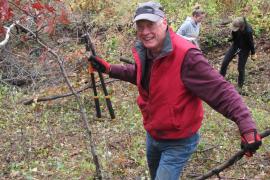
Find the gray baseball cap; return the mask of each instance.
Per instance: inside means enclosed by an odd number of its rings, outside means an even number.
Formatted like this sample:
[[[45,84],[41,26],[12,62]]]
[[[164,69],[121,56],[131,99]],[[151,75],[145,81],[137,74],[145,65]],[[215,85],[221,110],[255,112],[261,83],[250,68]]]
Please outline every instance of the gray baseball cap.
[[[140,3],[137,9],[136,10],[133,21],[134,22],[141,20],[148,20],[154,22],[156,22],[165,17],[165,14],[161,5],[157,2],[149,1],[150,2]]]
[[[234,32],[239,30],[240,28],[240,27],[244,26],[245,22],[243,17],[238,17],[234,19],[232,23],[232,31],[234,31]]]

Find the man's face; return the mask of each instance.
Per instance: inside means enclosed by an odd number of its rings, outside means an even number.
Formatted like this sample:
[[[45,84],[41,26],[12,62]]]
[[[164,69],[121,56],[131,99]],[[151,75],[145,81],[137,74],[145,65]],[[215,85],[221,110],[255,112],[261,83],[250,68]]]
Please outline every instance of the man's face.
[[[153,22],[146,20],[140,20],[136,22],[137,35],[138,39],[142,42],[145,47],[149,49],[153,52],[158,53],[162,48],[164,40],[166,35],[167,23],[165,19],[163,19],[157,22]]]

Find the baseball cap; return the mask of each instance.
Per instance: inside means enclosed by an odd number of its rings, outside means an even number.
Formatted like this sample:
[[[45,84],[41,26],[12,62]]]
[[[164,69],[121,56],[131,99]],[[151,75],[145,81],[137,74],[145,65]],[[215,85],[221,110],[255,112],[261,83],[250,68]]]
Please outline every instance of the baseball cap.
[[[243,26],[244,22],[244,18],[242,17],[238,17],[234,19],[232,23],[232,31],[238,31],[241,26]]]
[[[137,9],[136,10],[134,17],[133,22],[135,22],[139,20],[148,20],[154,22],[156,22],[165,17],[165,14],[161,5],[157,2],[149,1],[150,2],[140,3]]]

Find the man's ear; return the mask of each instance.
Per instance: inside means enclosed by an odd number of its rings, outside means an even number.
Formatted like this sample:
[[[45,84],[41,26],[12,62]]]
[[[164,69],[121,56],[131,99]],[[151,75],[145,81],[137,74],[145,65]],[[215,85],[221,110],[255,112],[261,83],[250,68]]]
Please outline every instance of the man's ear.
[[[162,24],[167,27],[168,23],[167,24],[167,19],[165,17],[162,21]]]

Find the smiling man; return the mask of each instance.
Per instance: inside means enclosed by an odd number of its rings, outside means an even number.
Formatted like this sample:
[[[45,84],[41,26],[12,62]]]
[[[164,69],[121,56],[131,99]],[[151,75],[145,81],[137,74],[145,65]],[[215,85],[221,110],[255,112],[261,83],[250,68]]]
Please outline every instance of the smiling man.
[[[137,103],[141,111],[143,118],[143,124],[146,131],[146,150],[147,160],[151,178],[153,180],[178,180],[184,166],[194,151],[195,151],[199,141],[199,134],[198,132],[202,122],[203,114],[202,99],[211,106],[211,107],[236,123],[239,129],[241,136],[241,146],[246,152],[246,156],[252,156],[261,144],[261,139],[257,132],[255,124],[247,107],[243,102],[240,96],[232,85],[226,81],[218,72],[211,67],[201,51],[197,49],[195,45],[176,34],[172,29],[168,27],[164,12],[160,4],[155,2],[147,2],[139,5],[135,12],[134,21],[137,33],[138,41],[132,50],[135,64],[121,65],[112,65],[99,57],[91,56],[90,59],[94,69],[110,75],[110,77],[120,79],[134,84],[138,87],[139,95],[137,99]]]

